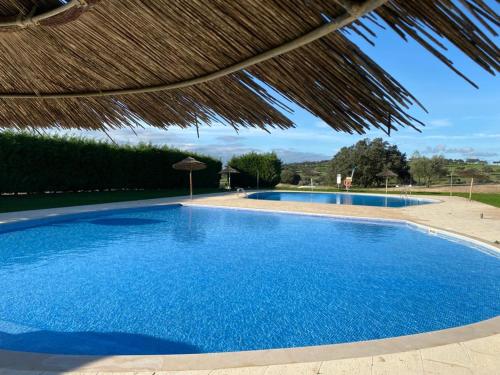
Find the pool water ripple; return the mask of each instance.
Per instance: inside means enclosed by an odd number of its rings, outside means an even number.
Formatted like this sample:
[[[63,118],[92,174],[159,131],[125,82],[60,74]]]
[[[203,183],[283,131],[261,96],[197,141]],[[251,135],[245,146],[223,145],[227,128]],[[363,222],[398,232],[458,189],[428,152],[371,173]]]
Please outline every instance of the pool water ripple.
[[[67,217],[45,222],[41,221],[30,227],[25,224],[0,227],[0,349],[66,354],[162,354],[218,352],[328,344],[391,337],[459,326],[497,316],[500,312],[500,259],[467,244],[428,234],[403,224],[335,219],[324,217],[201,207],[172,206],[161,208],[146,208]]]
[[[314,203],[320,203],[342,205],[361,205],[366,206],[389,207],[393,208],[420,205],[434,203],[435,200],[423,199],[413,196],[384,195],[362,194],[356,194],[340,192],[336,193],[306,192],[294,192],[272,191],[270,192],[259,192],[248,195],[249,199],[280,201],[290,201]]]

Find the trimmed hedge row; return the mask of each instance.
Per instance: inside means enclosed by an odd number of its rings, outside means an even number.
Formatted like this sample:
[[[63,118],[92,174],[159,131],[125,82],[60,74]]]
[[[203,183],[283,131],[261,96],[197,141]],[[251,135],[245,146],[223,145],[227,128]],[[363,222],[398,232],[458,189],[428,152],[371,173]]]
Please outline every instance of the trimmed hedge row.
[[[195,187],[218,187],[220,177],[218,173],[221,168],[221,162],[209,157],[186,153],[182,151],[165,147],[154,147],[150,145],[128,146],[118,146],[84,139],[41,136],[34,136],[22,133],[2,132],[0,136],[0,192],[5,193],[61,191],[103,190],[114,189],[156,189],[183,188],[188,186],[188,172],[174,170],[171,165],[188,156],[193,156],[207,164],[207,169],[195,172],[194,183]]]

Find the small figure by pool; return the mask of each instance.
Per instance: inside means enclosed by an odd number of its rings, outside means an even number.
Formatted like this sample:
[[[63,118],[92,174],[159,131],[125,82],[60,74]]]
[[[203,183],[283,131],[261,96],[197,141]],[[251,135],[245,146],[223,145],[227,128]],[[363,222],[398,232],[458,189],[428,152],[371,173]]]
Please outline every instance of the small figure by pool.
[[[358,205],[384,207],[402,207],[434,203],[432,200],[409,197],[362,194],[340,193],[325,193],[303,192],[261,192],[250,194],[247,198],[256,199],[282,201],[292,201],[316,203],[322,203],[344,205]]]

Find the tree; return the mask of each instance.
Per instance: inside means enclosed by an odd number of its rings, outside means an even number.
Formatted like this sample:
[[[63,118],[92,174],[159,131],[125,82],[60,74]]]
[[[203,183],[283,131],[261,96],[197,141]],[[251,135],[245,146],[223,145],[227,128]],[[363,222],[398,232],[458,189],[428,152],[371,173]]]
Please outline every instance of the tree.
[[[398,150],[396,145],[392,145],[380,138],[377,138],[372,140],[364,139],[349,147],[344,147],[333,157],[328,175],[330,183],[336,184],[336,176],[339,172],[343,176],[350,175],[353,168],[355,168],[354,179],[354,184],[365,187],[374,186],[379,186],[386,180],[382,177],[376,175],[384,170],[389,169],[396,173],[401,181],[406,181],[410,178],[408,165],[406,155]]]
[[[433,179],[439,178],[444,176],[448,173],[446,166],[446,159],[442,156],[434,156],[430,158],[423,156],[422,157],[417,151],[412,157],[410,161],[410,172],[412,176],[419,184],[423,181],[428,188],[432,183]]]
[[[297,173],[289,169],[286,169],[281,172],[281,183],[294,185],[298,185],[301,180],[301,176]]]
[[[282,165],[281,161],[274,152],[260,154],[252,152],[231,159],[228,164],[239,171],[241,173],[232,175],[234,186],[247,187],[255,188],[257,185],[257,176],[259,180],[259,187],[275,187],[280,181]]]
[[[486,174],[490,174],[494,172],[494,168],[492,166],[486,165],[482,168],[482,172]]]

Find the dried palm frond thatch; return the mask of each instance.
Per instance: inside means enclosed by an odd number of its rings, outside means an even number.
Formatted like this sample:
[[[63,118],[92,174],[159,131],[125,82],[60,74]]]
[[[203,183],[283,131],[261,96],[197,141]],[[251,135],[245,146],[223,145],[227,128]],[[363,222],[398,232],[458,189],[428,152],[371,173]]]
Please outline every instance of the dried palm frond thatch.
[[[419,103],[404,87],[366,55],[346,37],[345,33],[354,32],[368,39],[375,35],[370,27],[385,23],[403,38],[413,38],[457,73],[462,75],[443,54],[444,43],[452,43],[488,72],[495,74],[499,67],[499,50],[485,32],[494,33],[499,22],[497,14],[482,0],[154,0],[72,0],[68,1],[0,0],[0,127],[20,129],[57,127],[61,128],[102,129],[141,125],[142,121],[160,128],[176,125],[182,127],[222,121],[236,128],[250,126],[288,128],[294,126],[286,113],[291,110],[277,99],[273,89],[292,102],[319,117],[336,130],[362,133],[371,126],[388,132],[401,126],[415,127],[420,123],[408,114],[409,107]]]

